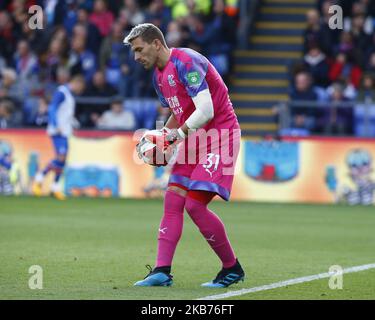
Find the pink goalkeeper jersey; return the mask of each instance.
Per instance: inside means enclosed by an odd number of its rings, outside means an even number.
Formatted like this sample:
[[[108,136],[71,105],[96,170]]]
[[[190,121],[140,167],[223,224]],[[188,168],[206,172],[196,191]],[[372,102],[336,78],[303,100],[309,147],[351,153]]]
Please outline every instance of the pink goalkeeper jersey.
[[[172,48],[170,57],[165,67],[161,71],[156,67],[153,77],[153,83],[156,91],[163,106],[171,108],[180,126],[186,121],[196,108],[192,100],[199,92],[208,88],[211,94],[214,108],[214,118],[203,128],[207,130],[212,128],[219,129],[239,129],[238,121],[228,94],[228,90],[223,80],[212,64],[201,54],[191,49],[185,48]]]

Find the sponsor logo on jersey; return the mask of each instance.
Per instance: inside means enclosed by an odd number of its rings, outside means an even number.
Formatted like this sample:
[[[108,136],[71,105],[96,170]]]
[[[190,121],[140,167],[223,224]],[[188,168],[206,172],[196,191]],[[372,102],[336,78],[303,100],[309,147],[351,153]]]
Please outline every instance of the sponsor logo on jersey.
[[[182,108],[178,99],[177,96],[173,96],[171,97],[167,97],[166,99],[169,106],[172,110],[175,115],[179,114],[183,112]]]

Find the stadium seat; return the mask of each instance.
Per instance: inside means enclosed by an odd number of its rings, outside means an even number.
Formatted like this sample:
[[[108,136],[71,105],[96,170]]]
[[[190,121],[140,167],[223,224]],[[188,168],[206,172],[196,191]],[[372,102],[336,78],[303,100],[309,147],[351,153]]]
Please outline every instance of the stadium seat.
[[[126,99],[124,102],[124,107],[128,110],[132,111],[136,118],[138,128],[155,129],[155,123],[157,115],[157,110],[158,102],[153,99]]]
[[[39,98],[35,97],[30,97],[24,101],[23,110],[25,122],[27,124],[32,124],[33,121],[38,109],[38,102]]]
[[[371,105],[359,104],[361,105],[356,105],[354,109],[354,132],[357,137],[374,137],[375,135],[375,105]],[[369,116],[368,121],[367,123],[366,116]]]

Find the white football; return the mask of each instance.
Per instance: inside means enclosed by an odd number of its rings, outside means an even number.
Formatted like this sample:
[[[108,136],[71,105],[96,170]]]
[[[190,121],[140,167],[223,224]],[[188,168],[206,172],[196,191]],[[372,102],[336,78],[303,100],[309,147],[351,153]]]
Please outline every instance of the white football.
[[[170,145],[165,139],[166,133],[159,130],[150,130],[145,132],[140,140],[138,147],[139,154],[143,161],[147,164],[155,166],[166,166],[173,156],[176,150],[175,145]]]

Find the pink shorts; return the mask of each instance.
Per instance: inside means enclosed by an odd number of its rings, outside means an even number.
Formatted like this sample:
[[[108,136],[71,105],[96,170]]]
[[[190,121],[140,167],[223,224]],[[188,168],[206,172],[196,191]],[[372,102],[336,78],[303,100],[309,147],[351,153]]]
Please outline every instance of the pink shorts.
[[[180,144],[175,162],[172,168],[169,180],[169,184],[178,184],[184,187],[188,190],[198,190],[214,192],[228,202],[233,182],[235,166],[240,146],[240,130],[236,129],[212,136],[207,141],[206,139],[200,140],[201,134],[199,131]]]

